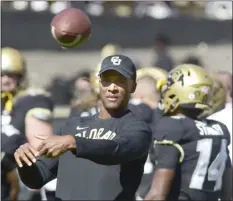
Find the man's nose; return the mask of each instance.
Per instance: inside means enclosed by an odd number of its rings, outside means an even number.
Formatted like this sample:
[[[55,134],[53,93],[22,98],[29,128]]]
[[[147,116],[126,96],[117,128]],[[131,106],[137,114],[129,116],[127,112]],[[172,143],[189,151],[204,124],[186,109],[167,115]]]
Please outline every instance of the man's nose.
[[[115,83],[111,83],[108,88],[108,92],[109,91],[113,92],[118,90],[118,88],[116,84]]]

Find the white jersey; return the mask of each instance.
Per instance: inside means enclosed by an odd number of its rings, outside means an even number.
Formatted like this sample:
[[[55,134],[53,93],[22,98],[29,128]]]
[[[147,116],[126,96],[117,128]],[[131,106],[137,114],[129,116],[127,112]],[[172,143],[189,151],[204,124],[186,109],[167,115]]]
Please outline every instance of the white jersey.
[[[229,151],[231,160],[232,162],[232,103],[227,103],[224,109],[221,110],[209,116],[208,119],[210,119],[218,121],[224,124],[225,124],[228,129],[231,136],[231,142],[229,146]]]

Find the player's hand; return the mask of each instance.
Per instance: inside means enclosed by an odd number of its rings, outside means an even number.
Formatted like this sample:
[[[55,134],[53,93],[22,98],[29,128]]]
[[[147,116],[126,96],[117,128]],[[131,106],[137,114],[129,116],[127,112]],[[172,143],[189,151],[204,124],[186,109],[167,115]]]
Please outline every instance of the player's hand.
[[[29,143],[28,143],[21,145],[16,151],[14,154],[14,157],[19,167],[23,167],[24,164],[28,164],[26,165],[31,166],[33,162],[34,164],[36,161],[36,157],[40,155],[39,154],[37,150],[32,147]]]
[[[56,136],[46,137],[48,138],[41,136],[36,136],[36,138],[43,140],[42,142],[37,149],[37,150],[39,153],[39,155],[43,155],[47,157],[54,158],[58,157],[64,153],[68,151],[71,151],[76,150],[76,141],[74,137],[70,135],[66,135],[62,136]]]

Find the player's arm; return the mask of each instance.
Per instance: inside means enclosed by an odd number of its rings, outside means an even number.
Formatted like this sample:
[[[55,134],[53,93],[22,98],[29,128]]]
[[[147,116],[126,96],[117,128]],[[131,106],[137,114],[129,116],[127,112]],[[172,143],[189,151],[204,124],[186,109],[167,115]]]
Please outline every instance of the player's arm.
[[[221,200],[233,200],[232,193],[232,169],[233,171],[231,161],[229,155],[228,157],[226,167],[223,175],[222,190],[222,195]]]
[[[145,200],[166,200],[171,190],[172,183],[174,178],[176,174],[176,170],[177,164],[182,161],[183,151],[182,147],[178,144],[173,141],[165,140],[161,140],[163,141],[155,141],[156,164],[156,168],[152,182],[151,188],[150,189],[146,197],[145,196]]]
[[[34,96],[28,98],[28,103],[26,100],[27,106],[27,110],[28,108],[25,118],[25,133],[27,140],[32,146],[36,148],[40,145],[41,142],[42,141],[35,137],[36,135],[40,135],[42,134],[46,136],[52,136],[54,132],[53,128],[51,123],[52,117],[53,106],[51,100],[47,97],[43,95],[39,95],[39,96],[32,97]]]
[[[20,191],[20,188],[18,176],[16,170],[17,169],[15,169],[11,170],[11,171],[7,173],[7,180],[9,184],[10,187],[9,198],[11,201],[16,201],[18,199],[18,195]]]
[[[133,161],[129,163],[121,164],[120,177],[120,181],[123,189],[126,189],[127,196],[129,200],[135,200],[135,193],[139,187],[139,186],[141,182],[144,170],[144,166],[147,156],[144,157],[138,160]],[[114,200],[124,200],[124,198],[121,198],[122,194],[121,194]]]
[[[111,140],[103,140],[87,139],[76,137],[76,144],[74,152],[77,156],[83,158],[88,159],[100,164],[109,165],[119,164],[134,160],[140,158],[144,156],[148,153],[151,143],[152,135],[151,131],[149,127],[145,122],[141,121],[132,121],[123,129],[122,133],[118,135],[118,136]]]
[[[19,181],[16,170],[16,165],[14,160],[12,156],[12,155],[7,154],[4,152],[2,152],[1,155],[1,160],[2,168],[5,170],[2,170],[7,172],[7,182],[9,186],[9,199],[14,201],[17,200],[20,189]]]
[[[223,175],[222,181],[222,185],[221,200],[233,200],[232,191],[232,164],[231,157],[233,156],[230,156],[229,150],[227,147],[227,159],[225,169]],[[229,131],[227,127],[223,124],[222,123],[221,127],[223,130],[228,142],[228,147],[231,142],[231,136]],[[232,149],[232,145],[230,148]]]

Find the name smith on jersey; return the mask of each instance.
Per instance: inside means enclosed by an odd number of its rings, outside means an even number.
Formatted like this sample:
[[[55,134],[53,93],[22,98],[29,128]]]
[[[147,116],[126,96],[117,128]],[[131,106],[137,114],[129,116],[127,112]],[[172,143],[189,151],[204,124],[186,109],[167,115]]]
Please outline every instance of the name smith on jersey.
[[[208,125],[202,122],[198,121],[196,121],[196,125],[199,130],[199,134],[202,136],[223,136],[224,134],[224,133],[220,125],[218,124],[216,124]]]

